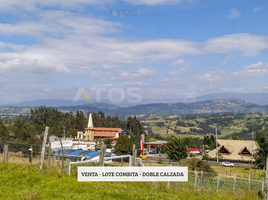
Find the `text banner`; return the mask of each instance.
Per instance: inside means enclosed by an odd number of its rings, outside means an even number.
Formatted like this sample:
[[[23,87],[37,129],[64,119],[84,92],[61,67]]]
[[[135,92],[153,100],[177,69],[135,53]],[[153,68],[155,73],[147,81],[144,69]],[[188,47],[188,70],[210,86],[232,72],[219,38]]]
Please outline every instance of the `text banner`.
[[[126,181],[130,181],[132,182],[137,181],[142,182],[140,181],[146,182],[150,181],[163,182],[169,181],[174,182],[182,181],[183,182],[188,181],[188,167],[78,167],[78,181],[92,181],[109,182],[113,181],[117,182],[121,181],[125,182]]]

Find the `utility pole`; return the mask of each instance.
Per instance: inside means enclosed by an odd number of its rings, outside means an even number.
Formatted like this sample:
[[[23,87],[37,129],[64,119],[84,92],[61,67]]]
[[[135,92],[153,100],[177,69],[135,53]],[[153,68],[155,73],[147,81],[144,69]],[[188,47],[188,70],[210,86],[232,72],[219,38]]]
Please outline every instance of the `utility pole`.
[[[215,126],[216,134],[216,151],[217,161],[218,163],[218,150],[217,137],[217,125]]]
[[[63,126],[63,135],[65,139],[65,126]]]

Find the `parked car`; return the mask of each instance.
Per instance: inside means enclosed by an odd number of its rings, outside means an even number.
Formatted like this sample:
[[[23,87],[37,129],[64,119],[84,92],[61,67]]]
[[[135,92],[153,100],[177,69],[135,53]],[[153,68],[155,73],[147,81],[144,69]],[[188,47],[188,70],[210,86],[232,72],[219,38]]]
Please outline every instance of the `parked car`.
[[[234,164],[233,164],[229,162],[222,162],[222,166],[229,167],[234,167]]]

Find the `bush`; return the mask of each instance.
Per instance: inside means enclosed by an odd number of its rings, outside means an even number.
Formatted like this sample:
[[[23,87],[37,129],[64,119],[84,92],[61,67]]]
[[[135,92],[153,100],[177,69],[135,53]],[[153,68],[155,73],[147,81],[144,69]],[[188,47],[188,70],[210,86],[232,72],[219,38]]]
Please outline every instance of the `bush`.
[[[157,162],[159,164],[163,164],[163,162],[162,158],[159,158]]]
[[[133,145],[131,141],[128,137],[124,135],[120,135],[119,138],[118,137],[114,150],[115,148],[115,153],[118,155],[125,155],[130,153],[131,151],[132,145]]]
[[[168,155],[168,159],[172,160],[173,161],[180,161],[182,159],[187,157],[187,149],[185,145],[183,143],[181,139],[177,138],[171,138],[168,143],[165,147],[166,153]]]
[[[206,154],[205,153],[202,157],[202,160],[207,160],[205,161],[209,160],[209,156]]]
[[[201,160],[200,160],[196,158],[191,158],[193,159],[187,159],[183,162],[183,166],[184,165],[188,166],[189,169],[201,171],[204,170],[202,171],[214,172],[214,171],[211,167],[208,162]]]

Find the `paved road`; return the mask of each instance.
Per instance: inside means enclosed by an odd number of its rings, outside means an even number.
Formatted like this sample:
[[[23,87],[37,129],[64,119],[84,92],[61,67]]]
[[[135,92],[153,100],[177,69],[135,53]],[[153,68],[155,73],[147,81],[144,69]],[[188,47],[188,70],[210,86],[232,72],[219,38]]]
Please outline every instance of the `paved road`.
[[[163,163],[167,163],[167,164],[171,163],[175,164],[179,164],[179,162],[173,162],[166,158],[162,158],[161,157],[162,156],[156,155],[150,155],[142,162],[156,162],[161,158],[161,159],[162,159]],[[252,164],[238,163],[234,163],[234,168],[253,168],[253,165]],[[207,161],[210,165],[215,166],[221,166],[221,162],[211,161]]]
[[[250,164],[240,163],[232,163],[234,164],[234,168],[251,168],[255,165]],[[217,166],[221,166],[221,162],[218,162],[218,163],[215,161],[207,161],[210,165]]]

